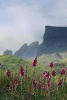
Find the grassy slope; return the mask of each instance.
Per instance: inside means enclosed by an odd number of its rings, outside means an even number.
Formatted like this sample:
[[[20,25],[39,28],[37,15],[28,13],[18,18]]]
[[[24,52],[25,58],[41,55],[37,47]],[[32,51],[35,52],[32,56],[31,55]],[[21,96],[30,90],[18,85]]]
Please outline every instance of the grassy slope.
[[[62,52],[64,53],[59,53],[62,58],[61,60],[59,57],[55,54],[57,53],[51,54],[47,55],[49,54],[44,54],[37,59],[44,64],[46,64],[47,67],[48,65],[51,61],[53,61],[55,65],[54,64],[55,67],[54,68],[58,71],[61,69],[65,68],[67,65],[67,52]]]
[[[58,71],[60,68],[66,67],[64,66],[67,66],[67,61],[66,54],[67,56],[66,52],[64,53],[60,53],[60,55],[61,55],[63,59],[59,59],[56,54],[52,54],[48,55],[45,54],[39,57],[38,59],[38,63],[36,67],[36,73],[39,74],[43,72],[44,70],[48,70],[49,68],[49,63],[52,61],[54,61],[55,65],[55,67]],[[27,61],[28,60],[24,60],[13,55],[5,55],[1,56],[0,54],[0,64],[1,62],[4,66],[3,70],[4,68],[4,70],[9,69],[14,70],[12,71],[17,71],[17,68],[18,70],[21,64],[25,67],[23,68],[27,68],[24,66],[27,64],[29,64],[29,66],[28,70],[31,75],[34,69],[32,65],[32,60],[27,59],[29,60]]]
[[[34,67],[32,65],[32,60],[27,59],[29,60],[27,61],[28,60],[24,60],[13,55],[0,55],[0,62],[4,67],[3,66],[3,71],[7,71],[5,70],[9,69],[14,72],[17,72],[20,68],[21,63],[22,64],[25,70],[26,68],[26,64],[28,64],[29,65],[28,70],[29,74],[32,75],[33,73]],[[37,76],[41,75],[42,73],[45,69],[48,70],[48,67],[47,67],[43,64],[38,61],[38,63],[36,67],[36,72]]]
[[[28,63],[28,62],[20,58],[16,57],[12,55],[2,55],[4,56],[0,55],[0,63],[4,66],[3,69],[14,69],[19,68],[19,67],[21,64],[24,65],[27,63]]]
[[[56,53],[52,54],[44,54],[38,58],[39,61],[45,64],[47,64],[52,61],[57,62],[59,62],[61,59],[58,58],[56,54]]]

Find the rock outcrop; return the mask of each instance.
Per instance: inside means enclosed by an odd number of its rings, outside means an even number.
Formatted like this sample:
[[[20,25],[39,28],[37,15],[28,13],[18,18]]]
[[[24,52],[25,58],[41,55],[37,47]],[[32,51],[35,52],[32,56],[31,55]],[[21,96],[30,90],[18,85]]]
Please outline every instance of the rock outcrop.
[[[4,51],[3,55],[9,54],[12,55],[12,53],[13,55],[12,50],[10,50],[6,49],[8,50]]]
[[[25,43],[21,48],[14,53],[14,55],[19,57],[23,57],[23,56],[26,51],[28,47],[27,43]]]
[[[59,53],[60,52],[67,51],[67,27],[58,27],[50,26],[46,26],[45,29],[45,33],[43,38],[43,42],[39,47],[38,52],[38,56],[42,55],[44,53],[51,53],[55,52]]]
[[[32,42],[29,46],[26,44],[23,45],[19,50],[14,53],[14,55],[22,58],[28,58],[37,56],[38,49],[39,45],[38,41],[34,42]]]
[[[54,53],[58,54],[62,52],[67,51],[67,27],[59,27],[49,26],[45,26],[45,32],[43,38],[43,42],[39,45],[38,41],[34,42],[32,42],[28,47],[27,43],[26,43],[18,50],[14,53],[14,55],[19,57],[27,59],[25,58],[29,58],[42,55],[43,54],[49,54]],[[3,52],[5,53],[3,54],[13,54],[11,50],[7,50]],[[59,57],[60,59],[60,56]]]

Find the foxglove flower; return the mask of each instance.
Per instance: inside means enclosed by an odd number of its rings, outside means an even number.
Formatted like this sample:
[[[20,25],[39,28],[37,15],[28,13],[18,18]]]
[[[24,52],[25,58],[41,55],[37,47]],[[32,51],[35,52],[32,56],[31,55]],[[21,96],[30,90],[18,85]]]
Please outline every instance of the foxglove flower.
[[[44,71],[42,76],[44,77],[42,78],[50,78],[50,73],[46,71]]]
[[[18,81],[17,77],[14,81],[14,85],[17,86],[18,86]]]
[[[66,73],[65,69],[62,69],[60,72],[61,75],[65,75]]]
[[[47,72],[48,71],[44,71],[42,74],[43,78],[47,78],[45,76]]]
[[[36,87],[37,86],[37,82],[34,78],[33,82],[33,86]]]
[[[33,61],[32,65],[35,67],[37,64],[37,55]]]
[[[25,75],[25,72],[22,66],[22,64],[20,70],[20,75],[23,76]]]
[[[12,91],[13,87],[12,88],[12,83],[10,83],[10,85],[8,89],[10,91]]]
[[[61,79],[60,79],[58,83],[58,86],[62,86],[62,82],[63,83]]]
[[[6,73],[7,77],[10,77],[11,75],[11,74],[10,70],[7,70]]]
[[[52,83],[49,79],[46,83],[46,85],[48,88],[52,86]]]
[[[53,62],[53,61],[49,63],[51,64],[49,65],[52,69],[54,65]]]
[[[54,69],[52,72],[52,76],[55,77],[56,75],[56,71]]]

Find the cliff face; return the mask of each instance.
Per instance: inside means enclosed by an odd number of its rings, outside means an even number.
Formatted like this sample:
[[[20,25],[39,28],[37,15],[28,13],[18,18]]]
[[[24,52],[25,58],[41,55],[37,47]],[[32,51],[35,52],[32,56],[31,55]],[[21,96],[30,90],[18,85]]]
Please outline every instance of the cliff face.
[[[45,53],[46,54],[57,53],[57,54],[61,52],[67,51],[67,27],[58,27],[50,26],[46,26],[45,29],[45,33],[43,37],[43,43],[39,45],[38,41],[34,42],[32,42],[29,46],[25,43],[21,48],[14,53],[14,55],[15,55],[22,58],[28,58],[32,57],[39,56]],[[7,51],[4,52],[4,54],[12,54],[12,52],[7,50]]]
[[[45,33],[43,37],[43,42],[39,47],[38,51],[38,55],[40,55],[44,53],[48,53],[59,52],[67,51],[67,27],[56,27],[50,26],[46,26],[45,29]]]
[[[25,51],[26,51],[28,47],[27,43],[25,43],[21,48],[14,53],[14,55],[19,57],[23,57]]]
[[[37,56],[38,49],[39,45],[40,44],[36,41],[37,42],[32,42],[28,47],[26,51],[25,51],[23,56],[25,57],[23,58],[28,58]]]
[[[32,42],[29,46],[25,43],[19,50],[14,53],[14,55],[22,58],[28,58],[37,56],[38,49],[39,45],[38,41],[34,42]]]

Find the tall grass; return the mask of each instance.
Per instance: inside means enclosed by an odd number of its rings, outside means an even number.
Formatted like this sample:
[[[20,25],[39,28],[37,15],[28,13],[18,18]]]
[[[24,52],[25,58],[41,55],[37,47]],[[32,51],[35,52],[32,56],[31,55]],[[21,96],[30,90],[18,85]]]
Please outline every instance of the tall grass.
[[[33,71],[32,69],[32,73],[30,76],[29,66],[27,65],[23,67],[22,64],[19,69],[16,73],[9,70],[6,71],[8,72],[5,72],[1,70],[0,71],[0,100],[67,100],[67,68],[65,68],[59,71],[61,72],[58,73],[55,71],[53,62],[50,63],[48,67],[49,67],[49,69],[51,70],[47,71],[46,70],[42,72],[43,73],[39,75],[36,70],[37,68],[37,58],[35,58],[31,67],[32,67]]]

